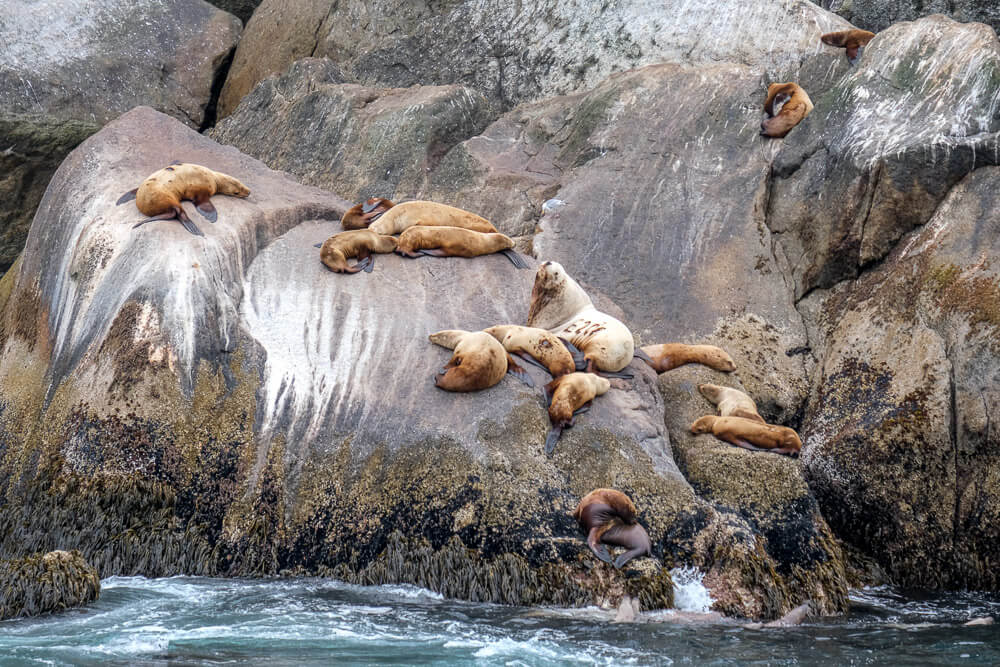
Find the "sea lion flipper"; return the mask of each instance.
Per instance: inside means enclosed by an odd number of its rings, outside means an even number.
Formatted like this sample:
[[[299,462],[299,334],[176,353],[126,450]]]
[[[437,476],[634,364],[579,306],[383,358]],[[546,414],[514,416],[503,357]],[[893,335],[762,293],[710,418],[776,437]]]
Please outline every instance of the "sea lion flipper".
[[[562,426],[558,425],[551,428],[547,435],[545,443],[545,455],[551,455],[562,433]]]
[[[513,375],[530,387],[534,387],[534,383],[532,379],[525,369],[516,363],[510,354],[508,352],[507,357],[508,364],[507,371],[509,374]]]
[[[768,450],[760,448],[741,438],[735,437],[730,438],[732,439],[727,438],[726,441],[736,446],[753,451],[768,451]]]
[[[521,358],[525,362],[535,366],[544,370],[548,372],[549,369],[529,354],[525,352],[516,352],[517,356]]]
[[[133,226],[134,229],[146,223],[155,221],[175,219],[176,215],[172,210],[171,212],[163,213],[140,221]]]
[[[630,560],[644,553],[646,550],[645,546],[639,546],[629,550],[621,554],[614,560],[613,565],[616,569],[620,569]]]
[[[433,249],[422,249],[417,252],[421,254],[434,257],[447,257],[449,256],[444,250],[437,248]]]
[[[593,401],[589,401],[573,412],[574,417],[575,416],[588,412],[591,408]]]
[[[375,258],[374,254],[372,254],[362,260],[365,265],[363,270],[368,273],[372,273],[374,266]]]
[[[641,349],[637,347],[634,352],[634,357],[638,358],[643,361],[648,365],[654,368],[656,367],[656,365],[652,358]]]
[[[136,199],[138,187],[125,193],[117,200],[116,205],[120,205],[125,203]]]
[[[606,563],[613,563],[606,546],[599,541],[606,527],[598,525],[591,528],[589,532],[587,543],[593,553],[602,561]]]
[[[190,219],[186,217],[180,219],[180,222],[185,229],[192,234],[198,236],[204,236],[204,234]]]
[[[507,257],[516,268],[521,269],[529,269],[528,265],[522,257],[515,251],[511,249],[506,249],[499,252]]]
[[[322,241],[321,243],[317,243],[313,245],[313,247],[318,248],[322,248],[323,244]]]
[[[195,207],[203,216],[211,222],[216,222],[218,217],[217,211],[210,199],[208,195],[203,195],[195,199]]]
[[[632,379],[634,378],[634,374],[622,371],[614,372],[608,372],[602,371],[597,373],[598,375],[611,378]]]
[[[588,367],[588,361],[585,357],[583,352],[567,339],[559,337],[559,339],[570,353],[574,361],[576,371],[582,371]]]

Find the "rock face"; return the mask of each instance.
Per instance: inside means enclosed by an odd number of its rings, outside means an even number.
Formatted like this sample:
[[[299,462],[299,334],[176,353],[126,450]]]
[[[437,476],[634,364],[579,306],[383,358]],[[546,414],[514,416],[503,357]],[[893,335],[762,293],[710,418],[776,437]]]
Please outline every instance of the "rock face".
[[[257,6],[260,4],[260,0],[212,0],[211,4],[229,13],[234,15],[241,20],[244,25],[246,25]]]
[[[110,574],[323,572],[361,583],[413,582],[465,599],[525,604],[617,604],[627,593],[648,608],[670,606],[672,593],[667,565],[694,562],[711,575],[721,612],[774,619],[800,603],[808,591],[824,591],[823,610],[844,609],[841,556],[835,544],[802,569],[797,587],[789,587],[747,516],[698,495],[673,463],[655,374],[634,363],[635,379],[611,390],[564,435],[551,459],[542,454],[548,420],[541,393],[509,378],[485,392],[453,395],[433,388],[432,377],[451,353],[427,342],[426,335],[441,328],[474,328],[526,319],[533,271],[518,271],[503,257],[408,260],[380,254],[372,274],[337,275],[323,269],[313,244],[332,234],[346,202],[291,180],[148,109],[136,109],[84,142],[61,166],[39,210],[23,259],[0,283],[2,325],[0,448],[0,555],[44,548],[56,533]],[[253,190],[248,200],[216,196],[220,221],[213,226],[195,217],[207,237],[193,237],[171,220],[133,229],[134,205],[114,207],[112,202],[163,159],[147,143],[176,145],[188,159],[237,176]],[[635,500],[664,565],[642,558],[620,573],[593,560],[570,515],[579,498],[600,485],[622,489]],[[532,369],[537,385],[547,377]]]
[[[199,0],[143,1],[138,2],[82,0],[72,2],[12,0],[6,3],[0,25],[0,44],[4,44],[0,81],[0,252],[0,271],[6,271],[23,247],[30,222],[52,173],[68,152],[104,124],[136,105],[150,105],[196,128],[203,126],[213,89],[240,32],[239,21]]]
[[[894,23],[905,21],[910,21],[937,13],[943,14],[962,22],[981,22],[989,25],[996,31],[1000,30],[1000,6],[990,0],[822,0],[819,5],[842,16],[861,28],[875,32],[884,30]]]
[[[778,7],[765,0],[726,5],[700,2],[628,0],[616,3],[543,0],[513,3],[460,1],[441,7],[432,3],[397,0],[334,2],[264,0],[250,22],[239,46],[220,101],[220,116],[231,114],[241,98],[266,76],[285,71],[295,60],[308,56],[327,56],[339,64],[362,84],[394,87],[459,84],[476,89],[502,107],[590,88],[614,72],[664,61],[702,63],[725,61],[752,65],[775,73],[799,69],[808,57],[821,51],[818,39],[820,33],[847,28],[848,23],[804,0],[789,0]]]
[[[0,560],[0,620],[21,616],[31,616],[60,611],[94,601],[100,596],[100,580],[97,570],[89,564],[77,550],[71,552],[57,551],[11,560]]]

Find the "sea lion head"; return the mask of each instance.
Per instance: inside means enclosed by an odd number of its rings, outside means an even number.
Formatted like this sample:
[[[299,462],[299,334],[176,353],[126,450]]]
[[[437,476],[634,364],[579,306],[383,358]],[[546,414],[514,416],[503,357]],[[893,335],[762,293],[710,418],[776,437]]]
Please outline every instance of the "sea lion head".
[[[790,428],[784,428],[780,437],[780,448],[791,449],[796,451],[800,451],[802,446],[801,440],[795,431]]]
[[[232,177],[224,179],[219,179],[217,185],[217,193],[243,198],[249,197],[251,190],[238,180]]]
[[[698,385],[699,392],[708,400],[714,404],[718,404],[721,398],[723,387],[716,385],[707,383]]]
[[[693,423],[691,425],[690,429],[693,434],[711,433],[716,417],[711,415],[707,415],[698,419]]]

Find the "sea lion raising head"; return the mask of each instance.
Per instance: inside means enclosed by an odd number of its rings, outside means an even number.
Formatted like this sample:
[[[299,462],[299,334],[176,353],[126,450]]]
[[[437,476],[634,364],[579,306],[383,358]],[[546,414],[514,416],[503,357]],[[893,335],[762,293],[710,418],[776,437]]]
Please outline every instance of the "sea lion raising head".
[[[529,268],[522,257],[512,250],[514,243],[512,239],[500,233],[484,233],[457,227],[419,225],[407,228],[401,234],[396,252],[407,257],[417,257],[421,254],[438,257],[473,257],[495,253],[502,253],[519,269]]]
[[[550,400],[548,410],[552,427],[545,440],[545,454],[551,454],[564,428],[572,427],[575,421],[575,416],[588,411],[591,403],[595,397],[606,393],[610,388],[610,380],[592,373],[573,372],[556,378],[544,387],[545,397]]]
[[[783,137],[813,110],[813,105],[805,90],[792,81],[788,83],[776,83],[770,84],[764,107],[765,117],[761,124],[761,135],[779,138]]]
[[[571,343],[583,353],[587,363],[586,370],[590,372],[601,371],[610,376],[631,378],[632,374],[620,373],[631,361],[635,354],[634,341],[630,330],[617,319],[596,309],[590,298],[578,283],[568,275],[562,265],[557,262],[547,261],[538,268],[532,291],[527,326],[542,328]]]
[[[630,498],[617,490],[600,488],[587,494],[576,507],[573,514],[582,532],[587,535],[588,546],[599,559],[620,568],[633,558],[643,555],[652,556],[651,541],[647,532],[637,520],[637,511]],[[628,550],[613,561],[605,545],[620,546]]]
[[[869,31],[857,29],[848,30],[828,33],[821,35],[820,39],[825,44],[836,47],[845,48],[846,52],[846,56],[851,66],[855,65],[862,55],[864,48],[876,35]]]
[[[529,386],[533,386],[533,382],[525,370],[515,362],[494,337],[485,332],[472,332],[460,330],[446,330],[429,335],[430,342],[453,350],[453,355],[449,361],[435,377],[435,386],[448,391],[467,392],[480,390],[496,385],[508,371]]]
[[[209,198],[216,193],[244,198],[250,194],[250,190],[238,180],[230,176],[196,164],[174,162],[169,166],[154,172],[136,189],[126,192],[115,204],[120,205],[134,199],[140,212],[151,217],[138,223],[134,227],[156,220],[177,219],[190,233],[200,236],[205,236],[190,219],[180,204],[182,200],[191,200],[204,217],[214,223],[217,219],[217,212]]]
[[[393,236],[382,236],[366,229],[361,229],[339,233],[326,240],[321,247],[320,258],[322,263],[332,271],[343,273],[355,273],[360,271],[371,272],[374,265],[374,253],[388,253],[394,251],[397,241]],[[357,263],[351,267],[346,260],[350,258],[357,258]]]
[[[766,421],[759,415],[754,401],[745,393],[737,389],[707,383],[697,386],[703,396],[717,407],[720,416],[729,416],[746,418],[761,423]]]
[[[484,233],[497,233],[497,229],[487,220],[473,213],[447,205],[434,202],[417,200],[404,202],[393,206],[379,216],[370,226],[372,230],[385,235],[398,235],[408,228],[416,225],[456,227]]]
[[[345,230],[352,230],[365,229],[380,216],[395,205],[390,199],[372,197],[363,203],[354,205],[346,211],[341,220],[342,226]]]
[[[495,337],[509,353],[520,356],[527,362],[545,369],[555,378],[578,370],[578,361],[585,367],[586,363],[581,352],[570,343],[560,339],[544,329],[514,325],[497,325],[484,330]]]
[[[708,345],[690,345],[678,343],[667,343],[644,346],[640,349],[648,358],[647,363],[659,373],[665,372],[689,363],[698,363],[722,372],[730,372],[735,370],[735,364],[731,356],[719,347]]]
[[[775,453],[797,456],[801,448],[801,442],[795,431],[787,427],[771,425],[748,419],[734,416],[722,417],[708,415],[700,418],[693,423],[690,428],[693,434],[710,433],[733,445],[754,451],[769,451]]]

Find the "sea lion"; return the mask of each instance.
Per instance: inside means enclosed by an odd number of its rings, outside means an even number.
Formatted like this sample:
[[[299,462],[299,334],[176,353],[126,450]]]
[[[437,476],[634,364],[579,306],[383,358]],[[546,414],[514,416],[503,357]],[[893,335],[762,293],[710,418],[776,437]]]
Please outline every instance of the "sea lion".
[[[652,555],[652,544],[647,532],[637,520],[637,512],[635,506],[629,497],[619,491],[605,488],[599,488],[589,493],[579,502],[573,514],[582,532],[586,534],[588,546],[599,559],[620,568],[633,558],[643,555]],[[627,551],[612,561],[606,545],[626,547]]]
[[[342,273],[355,273],[360,271],[371,272],[374,265],[374,253],[390,253],[396,248],[397,240],[391,236],[382,236],[366,229],[360,229],[339,233],[329,238],[321,245],[320,258],[322,263],[332,271]],[[357,263],[351,267],[346,260],[350,258],[357,258]]]
[[[729,372],[736,369],[733,359],[723,349],[710,345],[692,345],[677,343],[666,343],[643,346],[640,350],[650,358],[649,365],[659,373],[665,372],[689,363],[696,363],[705,365],[718,371]]]
[[[769,451],[775,453],[797,456],[801,448],[801,442],[794,430],[786,427],[761,423],[753,420],[739,417],[723,417],[708,415],[697,419],[690,427],[693,434],[711,433],[720,439],[737,446],[755,451]]]
[[[484,233],[497,233],[498,231],[489,221],[468,211],[435,202],[416,200],[393,205],[389,202],[389,208],[374,219],[368,227],[372,230],[385,235],[395,235],[401,233],[408,228],[416,225],[456,227]],[[388,200],[382,200],[383,207]]]
[[[607,375],[632,378],[631,374],[617,373],[627,366],[635,355],[634,341],[630,330],[617,319],[596,309],[590,298],[578,283],[570,277],[558,262],[548,261],[539,266],[532,291],[527,325],[546,329],[558,337],[569,341],[583,352],[588,372],[602,371]]]
[[[783,137],[813,110],[813,105],[806,91],[794,82],[787,83],[773,83],[769,85],[768,92],[764,107],[765,117],[761,124],[761,135],[779,138]]]
[[[435,386],[448,391],[467,392],[480,390],[496,385],[508,371],[529,386],[534,386],[530,377],[523,368],[517,364],[494,337],[484,331],[472,332],[460,330],[443,330],[429,335],[430,342],[453,350],[453,355],[449,361],[435,377]]]
[[[745,393],[737,389],[707,383],[699,385],[698,389],[705,398],[717,406],[720,416],[727,417],[740,417],[763,423],[767,422],[759,415],[754,401]]]
[[[357,204],[348,209],[342,217],[341,223],[344,230],[352,230],[365,229],[375,220],[390,208],[394,206],[393,202],[384,198],[375,198],[373,197],[360,204]]]
[[[846,49],[846,56],[850,64],[855,65],[863,53],[864,47],[875,37],[875,33],[869,31],[858,29],[848,30],[828,33],[821,35],[820,39],[825,44]]]
[[[583,354],[569,342],[561,340],[546,330],[541,328],[512,325],[497,325],[484,330],[495,337],[509,353],[518,355],[529,363],[544,368],[555,378],[577,370],[577,357],[582,360]]]
[[[176,162],[170,165],[153,173],[137,188],[124,193],[115,204],[120,205],[134,199],[140,212],[151,217],[136,223],[134,227],[156,220],[177,219],[190,233],[200,236],[205,236],[190,219],[180,204],[182,200],[191,200],[202,215],[211,222],[216,222],[217,212],[209,198],[216,193],[245,198],[251,191],[237,179],[200,165]]]
[[[545,443],[545,454],[551,454],[561,435],[563,429],[574,425],[576,415],[584,413],[590,409],[590,404],[595,397],[606,393],[610,388],[610,380],[592,373],[574,372],[556,378],[544,386],[544,395],[549,402],[548,411],[552,427],[547,435]]]
[[[408,257],[417,257],[421,254],[438,257],[456,256],[461,257],[475,257],[499,252],[507,257],[518,269],[525,269],[529,267],[522,257],[512,250],[514,241],[502,233],[484,233],[458,227],[421,225],[407,228],[400,235],[396,253]]]

